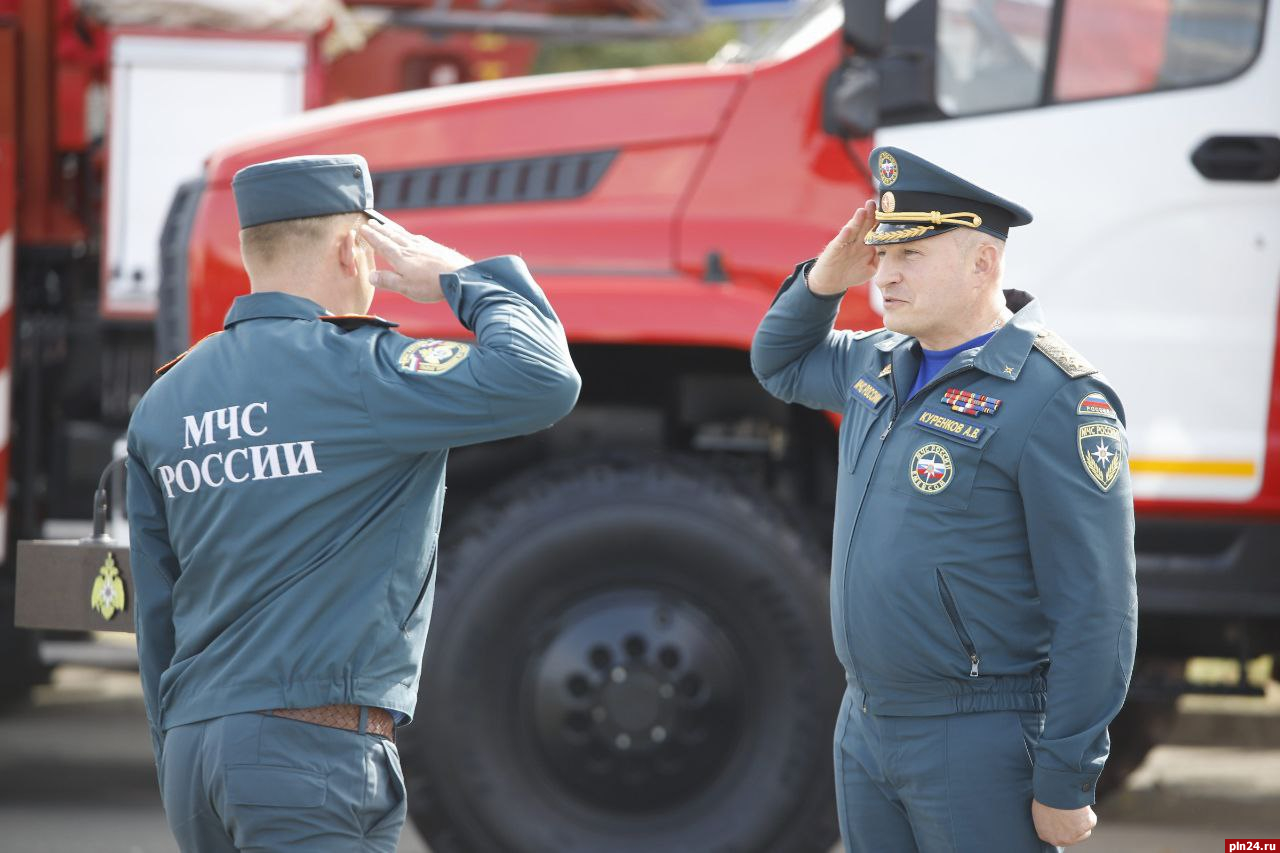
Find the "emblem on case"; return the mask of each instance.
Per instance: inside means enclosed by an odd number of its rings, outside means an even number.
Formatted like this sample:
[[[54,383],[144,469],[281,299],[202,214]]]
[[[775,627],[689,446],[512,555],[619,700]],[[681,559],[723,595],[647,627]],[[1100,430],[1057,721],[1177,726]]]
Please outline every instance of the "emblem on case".
[[[109,552],[104,563],[100,568],[98,577],[94,581],[91,593],[91,608],[107,620],[112,619],[116,613],[123,611],[126,605],[125,588],[113,555]]]

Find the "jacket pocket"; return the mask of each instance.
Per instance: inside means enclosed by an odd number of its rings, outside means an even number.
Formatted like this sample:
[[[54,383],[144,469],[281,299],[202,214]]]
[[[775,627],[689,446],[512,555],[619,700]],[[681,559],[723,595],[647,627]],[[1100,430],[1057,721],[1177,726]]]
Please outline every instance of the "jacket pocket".
[[[935,428],[923,425],[921,421],[935,412],[921,411],[913,424],[903,424],[913,427],[895,451],[894,465],[899,467],[890,480],[890,487],[899,492],[919,498],[941,507],[962,510],[967,509],[982,466],[984,453],[997,428],[989,425],[962,424],[975,432],[953,437],[942,434]],[[962,423],[943,416],[943,420]]]
[[[963,621],[953,595],[940,568],[935,568],[940,597],[944,608],[960,643],[962,649],[970,662],[970,668],[968,675],[975,678],[979,676],[980,658],[978,652],[970,634]]]
[[[428,568],[420,589],[412,606],[400,625],[400,631],[404,631],[419,609],[433,579],[436,567],[438,545],[438,541],[432,545],[431,555],[428,562]]]

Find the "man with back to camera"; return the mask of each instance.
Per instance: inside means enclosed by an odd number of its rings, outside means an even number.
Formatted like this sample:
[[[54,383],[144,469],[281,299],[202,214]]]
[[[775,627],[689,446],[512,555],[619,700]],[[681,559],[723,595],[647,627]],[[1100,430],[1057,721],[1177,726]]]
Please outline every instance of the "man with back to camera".
[[[752,368],[768,391],[785,401],[842,413],[831,588],[833,637],[848,683],[835,734],[837,801],[842,837],[850,852],[1037,851],[1084,842],[1097,822],[1090,805],[1109,747],[1107,728],[1127,694],[1136,643],[1134,525],[1123,408],[1107,380],[1044,325],[1040,303],[1023,291],[1000,289],[1007,229],[1031,222],[1030,212],[903,150],[885,147],[870,154],[878,199],[866,202],[816,260],[800,264],[784,284],[752,341]],[[870,280],[883,294],[885,329],[868,332],[832,331],[840,300],[849,287]]]
[[[128,501],[138,649],[144,696],[167,820],[183,851],[395,851],[408,808],[393,729],[412,718],[434,591],[447,448],[527,433],[548,427],[573,408],[580,386],[562,326],[520,259],[507,255],[478,263],[392,223],[374,210],[368,164],[355,154],[290,158],[248,166],[233,177],[243,257],[253,293],[236,298],[220,331],[169,364],[135,409],[128,431]],[[367,312],[377,286],[422,302],[446,300],[475,343],[409,339]],[[375,271],[375,250],[392,268]]]

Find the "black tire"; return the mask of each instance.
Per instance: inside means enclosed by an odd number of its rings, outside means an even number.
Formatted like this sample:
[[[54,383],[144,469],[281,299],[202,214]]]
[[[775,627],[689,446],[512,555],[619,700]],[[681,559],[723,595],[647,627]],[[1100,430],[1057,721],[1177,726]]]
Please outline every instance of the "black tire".
[[[823,553],[797,535],[768,497],[693,461],[658,458],[565,463],[525,476],[448,523],[452,545],[445,550],[415,720],[400,740],[413,820],[435,853],[490,851],[690,851],[825,851],[837,837],[831,758],[832,730],[844,684],[831,644]]]

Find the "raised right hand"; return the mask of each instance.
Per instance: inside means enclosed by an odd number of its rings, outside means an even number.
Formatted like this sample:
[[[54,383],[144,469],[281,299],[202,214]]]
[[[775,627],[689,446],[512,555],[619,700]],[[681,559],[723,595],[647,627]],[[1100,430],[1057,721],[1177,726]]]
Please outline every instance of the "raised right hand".
[[[844,292],[850,287],[864,283],[873,277],[878,267],[877,247],[864,244],[864,238],[875,226],[876,201],[868,200],[845,225],[838,234],[826,247],[810,271],[807,280],[810,290],[819,295],[836,295]]]
[[[396,223],[384,224],[372,219],[361,227],[360,233],[372,246],[379,256],[390,264],[391,270],[376,270],[371,273],[370,280],[374,287],[398,292],[417,302],[435,302],[444,299],[440,281],[440,274],[455,271],[472,263],[469,258],[424,236],[411,233]]]

